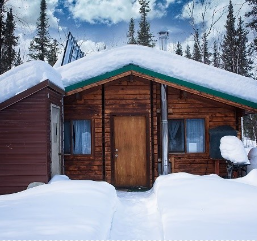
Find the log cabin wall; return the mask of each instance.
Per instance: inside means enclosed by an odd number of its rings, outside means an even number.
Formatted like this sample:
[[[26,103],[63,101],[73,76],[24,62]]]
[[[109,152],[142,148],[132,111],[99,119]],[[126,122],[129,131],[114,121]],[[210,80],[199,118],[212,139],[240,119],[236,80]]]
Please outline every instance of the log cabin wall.
[[[69,176],[72,179],[78,179],[85,180],[87,179],[99,181],[104,179],[103,172],[103,159],[102,126],[102,85],[79,93],[64,97],[64,120],[91,120],[92,138],[92,155],[80,155],[64,154],[64,162],[65,174]]]
[[[50,154],[51,150],[49,145],[50,141],[50,102],[61,107],[62,94],[59,93],[49,88],[45,88],[37,92],[0,111],[0,151],[1,155],[0,162],[0,194],[14,193],[26,189],[29,183],[34,182],[48,182],[50,177],[50,167],[51,163]]]
[[[147,145],[148,153],[147,159],[148,177],[149,185],[152,185],[153,178],[152,165],[152,158],[153,154],[152,153],[153,141],[151,132],[152,128],[151,123],[151,97],[152,93],[151,88],[151,81],[143,79],[139,77],[131,76],[127,76],[115,81],[105,85],[105,108],[104,122],[105,134],[105,171],[106,181],[113,183],[113,168],[112,161],[113,163],[112,150],[112,140],[111,119],[113,115],[121,116],[124,115],[141,115],[146,116],[148,137]]]
[[[140,77],[132,76],[126,76],[103,85],[89,89],[73,95],[64,97],[64,120],[89,119],[92,121],[92,155],[64,155],[65,167],[65,174],[74,179],[104,180],[112,184],[114,175],[113,164],[114,159],[112,155],[112,116],[141,115],[146,116],[148,124],[147,129],[148,133],[148,169],[149,181],[150,187],[158,176],[158,163],[161,159],[161,147],[160,84]],[[240,132],[241,125],[240,120],[241,113],[237,108],[192,94],[168,86],[168,119],[204,118],[206,126],[205,134],[206,138],[205,146],[206,150],[205,153],[190,154],[180,153],[169,153],[169,158],[172,163],[172,172],[186,172],[199,175],[206,174],[215,173],[215,162],[209,158],[209,129],[223,125],[229,125]],[[219,172],[221,176],[226,176],[226,165],[224,161],[220,161]]]
[[[205,153],[191,154],[187,154],[169,153],[169,158],[172,163],[172,172],[185,172],[202,175],[205,174],[215,173],[215,164],[214,160],[211,160],[209,156],[209,130],[218,126],[224,125],[228,125],[232,127],[240,132],[241,124],[239,120],[241,116],[237,114],[238,112],[237,108],[211,100],[169,87],[168,90],[168,119],[177,118],[183,119],[190,118],[204,118],[206,127],[205,136],[206,141],[205,144]],[[224,160],[220,160],[219,171],[220,176],[226,176],[226,165]]]

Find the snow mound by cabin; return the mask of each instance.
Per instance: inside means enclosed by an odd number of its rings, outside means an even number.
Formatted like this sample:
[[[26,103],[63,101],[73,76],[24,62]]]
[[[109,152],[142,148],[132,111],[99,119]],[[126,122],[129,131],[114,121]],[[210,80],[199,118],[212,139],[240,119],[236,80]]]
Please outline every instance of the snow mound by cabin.
[[[252,169],[246,176],[235,179],[230,179],[233,181],[240,182],[251,185],[256,186],[257,186],[257,169]]]
[[[253,147],[255,148],[251,148],[248,154],[248,158],[250,162],[250,164],[247,168],[248,171],[255,169],[257,169],[257,147]]]
[[[36,60],[38,61],[33,61],[27,62],[8,71],[0,76],[0,103],[30,88],[47,79],[62,89],[64,89],[60,74],[53,68],[48,64],[42,61]]]
[[[220,143],[220,148],[221,154],[223,158],[230,161],[234,163],[243,163],[250,164],[249,160],[248,159],[247,154],[244,148],[243,144],[241,140],[234,136],[225,136],[221,138]]]
[[[121,68],[129,64],[133,64],[152,71],[191,83],[234,96],[248,100],[257,103],[257,84],[255,80],[248,78],[211,66],[168,52],[143,46],[135,45],[128,45],[92,54],[56,69],[61,75],[64,86],[66,87]]]
[[[257,234],[256,230],[257,224],[257,190],[256,186],[246,184],[234,181],[230,179],[223,179],[215,175],[200,176],[183,173],[175,173],[169,175],[158,177],[154,185],[154,191],[157,197],[158,208],[160,212],[163,226],[164,240],[257,240]],[[256,173],[251,172],[244,179],[256,179]]]
[[[62,181],[58,181],[29,189],[22,192],[13,194],[0,196],[0,240],[57,240],[104,240],[108,239],[114,212],[116,208],[117,198],[115,188],[111,185],[105,182],[83,181],[73,180],[67,181]]]

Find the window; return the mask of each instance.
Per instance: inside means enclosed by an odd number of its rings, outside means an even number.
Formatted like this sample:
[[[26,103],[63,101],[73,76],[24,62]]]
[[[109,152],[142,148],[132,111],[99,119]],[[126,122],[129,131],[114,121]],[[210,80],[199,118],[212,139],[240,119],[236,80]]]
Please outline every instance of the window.
[[[169,147],[169,152],[176,152],[197,153],[201,153],[205,152],[205,120],[203,119],[172,119],[168,121],[168,125]]]
[[[91,121],[89,120],[74,120],[70,121],[65,121],[64,126],[64,153],[67,154],[91,154]]]

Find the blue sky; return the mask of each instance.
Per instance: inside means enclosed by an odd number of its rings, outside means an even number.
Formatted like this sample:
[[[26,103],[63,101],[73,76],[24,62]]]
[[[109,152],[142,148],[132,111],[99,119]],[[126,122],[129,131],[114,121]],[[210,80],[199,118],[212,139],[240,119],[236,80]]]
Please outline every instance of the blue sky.
[[[46,0],[48,8],[48,14],[51,36],[57,39],[60,43],[64,44],[69,30],[73,34],[76,39],[82,43],[83,51],[88,52],[95,51],[96,47],[104,43],[110,48],[126,44],[127,40],[126,36],[128,29],[129,21],[132,16],[135,20],[137,30],[140,15],[139,10],[140,5],[137,0]],[[213,38],[220,38],[224,33],[224,26],[226,19],[227,7],[229,0],[205,0],[207,8],[204,24],[201,17],[204,7],[199,0],[149,0],[151,11],[148,17],[151,27],[151,31],[156,38],[158,31],[165,29],[170,31],[169,44],[171,52],[176,42],[181,41],[184,47],[187,43],[192,46],[192,37],[193,29],[189,22],[189,12],[194,2],[194,17],[196,26],[201,29],[202,32],[207,30],[212,23],[212,21],[219,20],[212,29],[212,33],[209,37],[211,43]],[[39,15],[40,0],[8,0],[7,5],[12,7],[14,13],[17,17],[17,34],[20,38],[20,48],[25,57],[28,51],[29,42],[35,34],[36,26],[36,21]],[[244,0],[232,0],[234,7],[236,16],[243,15],[249,8]]]

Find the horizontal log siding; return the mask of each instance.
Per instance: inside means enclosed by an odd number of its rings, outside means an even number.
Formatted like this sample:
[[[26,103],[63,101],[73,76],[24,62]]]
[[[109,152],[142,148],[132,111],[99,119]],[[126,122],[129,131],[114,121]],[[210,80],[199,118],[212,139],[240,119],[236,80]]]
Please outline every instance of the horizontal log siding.
[[[64,97],[64,120],[71,120],[88,119],[92,121],[92,155],[64,155],[64,162],[65,174],[72,179],[91,180],[103,180],[103,176],[102,133],[102,87],[100,86],[69,96]]]
[[[0,194],[3,194],[17,192],[26,189],[29,183],[34,182],[48,182],[49,178],[49,171],[48,167],[50,162],[49,136],[50,116],[49,112],[50,110],[49,98],[58,99],[58,104],[60,105],[61,96],[47,88],[46,88],[16,103],[1,111],[0,112],[0,185]]]
[[[210,100],[169,87],[168,90],[168,108],[169,112],[168,117],[169,119],[176,118],[205,118],[207,122],[205,126],[210,129],[223,125],[230,125],[235,129],[240,130],[240,126],[238,124],[236,112],[238,110],[234,107]],[[214,160],[211,160],[209,156],[209,134],[207,128],[206,134],[206,153],[202,154],[169,154],[169,157],[172,162],[173,172],[185,172],[202,175],[205,174],[215,173],[215,164]],[[224,160],[221,160],[220,163],[220,171],[219,169],[220,176],[226,176],[226,165]]]
[[[111,145],[111,127],[110,120],[112,114],[122,115],[123,114],[139,114],[146,115],[147,113],[149,124],[149,132],[151,129],[151,85],[150,81],[142,79],[138,77],[133,76],[131,80],[129,76],[120,79],[107,84],[105,84],[105,144],[105,165],[106,181],[112,183],[112,168]],[[148,143],[150,152],[148,156],[149,160],[147,160],[149,163],[149,171],[150,175],[149,178],[150,186],[152,183],[152,167],[151,136],[151,132],[149,135],[149,141]]]

